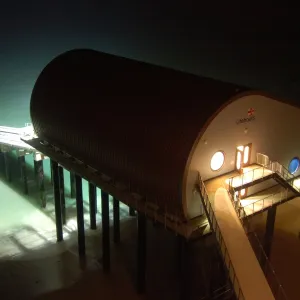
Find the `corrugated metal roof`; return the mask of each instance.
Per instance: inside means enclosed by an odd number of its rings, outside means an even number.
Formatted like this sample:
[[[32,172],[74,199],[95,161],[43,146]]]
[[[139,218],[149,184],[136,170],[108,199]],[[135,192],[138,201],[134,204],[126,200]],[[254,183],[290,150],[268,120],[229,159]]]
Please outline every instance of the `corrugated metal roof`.
[[[181,190],[185,168],[191,150],[203,126],[219,108],[237,93],[246,90],[234,85],[200,77],[91,50],[79,49],[67,52],[57,57],[46,66],[37,80],[32,93],[30,110],[33,124],[38,136],[59,146],[74,156],[102,172],[131,185],[132,189],[173,213],[182,213]]]

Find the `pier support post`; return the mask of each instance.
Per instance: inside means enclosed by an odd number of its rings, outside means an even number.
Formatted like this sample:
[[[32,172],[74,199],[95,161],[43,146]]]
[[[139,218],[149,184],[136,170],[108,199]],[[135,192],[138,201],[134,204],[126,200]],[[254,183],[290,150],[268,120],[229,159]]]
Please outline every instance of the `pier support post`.
[[[75,176],[74,172],[70,171],[70,196],[71,198],[75,198],[76,193],[75,180]]]
[[[105,192],[101,190],[101,195],[102,225],[102,248],[103,254],[102,252],[103,265],[103,269],[106,274],[110,271],[110,238],[109,217],[109,195]]]
[[[66,205],[65,200],[64,183],[64,170],[62,166],[60,164],[58,167],[59,178],[59,182],[60,198],[62,210],[62,221],[65,226],[66,223]]]
[[[276,213],[277,207],[275,206],[273,206],[268,210],[266,224],[266,228],[264,237],[264,241],[263,245],[264,247],[264,251],[267,257],[269,258],[271,254],[272,242],[274,233],[274,229],[276,217]]]
[[[28,194],[28,187],[27,172],[25,156],[25,154],[21,155],[18,158],[21,170],[21,175],[24,187],[24,192],[27,196]]]
[[[53,183],[53,170],[51,164],[51,159],[50,162],[50,181],[53,186],[54,181]]]
[[[12,181],[11,171],[10,164],[9,152],[7,151],[3,151],[4,160],[5,174],[7,181],[10,182]]]
[[[114,232],[114,243],[118,244],[119,242],[120,244],[120,215],[119,200],[114,197],[113,198],[113,214]]]
[[[131,216],[135,216],[136,215],[135,210],[131,207],[129,207],[129,215]]]
[[[85,256],[85,237],[84,220],[83,203],[82,182],[82,178],[78,175],[76,173],[75,177],[76,191],[76,200],[77,218],[78,238],[78,252],[80,257]]]
[[[44,208],[46,207],[46,197],[45,193],[44,176],[43,160],[38,153],[35,153],[34,158],[34,168],[35,176],[37,183],[38,188],[40,193],[41,207]]]
[[[146,291],[146,263],[147,257],[146,252],[147,242],[146,244],[147,238],[147,222],[146,217],[144,213],[138,212],[137,215],[138,232],[137,251],[137,290],[140,295]]]
[[[184,237],[182,236],[178,236],[177,238],[178,244],[179,264],[179,281],[181,285],[180,288],[180,300],[188,300],[190,299],[189,290],[189,258],[189,244],[188,240]]]
[[[90,218],[90,228],[92,229],[96,229],[97,227],[96,223],[97,207],[97,190],[96,185],[90,182],[89,183],[89,200]]]
[[[51,160],[51,167],[53,176],[54,196],[55,208],[56,226],[57,240],[58,242],[63,240],[63,232],[62,213],[60,197],[59,180],[58,164],[55,160]]]

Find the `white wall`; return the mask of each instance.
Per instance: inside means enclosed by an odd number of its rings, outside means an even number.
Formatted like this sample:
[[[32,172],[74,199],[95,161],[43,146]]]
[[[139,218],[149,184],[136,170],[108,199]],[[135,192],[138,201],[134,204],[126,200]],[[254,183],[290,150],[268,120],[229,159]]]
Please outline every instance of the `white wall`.
[[[284,103],[259,95],[249,95],[238,99],[230,104],[221,111],[212,121],[200,139],[192,157],[187,178],[186,189],[186,202],[189,219],[200,214],[200,203],[191,197],[198,170],[204,180],[212,178],[234,170],[236,150],[236,146],[252,143],[251,163],[255,163],[256,153],[259,152],[268,155],[272,161],[277,161],[287,167],[291,159],[295,156],[300,156],[300,109],[294,107]],[[210,167],[210,163],[212,155],[219,150],[225,151],[225,162],[222,168],[218,171],[212,171]],[[253,108],[255,111],[255,120],[247,123],[237,124],[236,121],[241,118],[247,117],[248,108]],[[300,175],[299,171],[294,175]],[[247,133],[244,132],[247,127]]]

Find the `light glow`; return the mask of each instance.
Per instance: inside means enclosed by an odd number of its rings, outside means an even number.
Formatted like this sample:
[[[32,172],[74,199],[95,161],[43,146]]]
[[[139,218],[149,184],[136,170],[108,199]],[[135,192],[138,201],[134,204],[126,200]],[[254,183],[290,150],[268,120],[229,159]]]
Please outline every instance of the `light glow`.
[[[239,150],[237,153],[237,157],[236,166],[237,170],[240,170],[241,166],[241,159],[242,161],[241,153]]]
[[[244,150],[244,159],[243,160],[244,164],[247,164],[249,160],[250,149],[249,146],[246,146]]]

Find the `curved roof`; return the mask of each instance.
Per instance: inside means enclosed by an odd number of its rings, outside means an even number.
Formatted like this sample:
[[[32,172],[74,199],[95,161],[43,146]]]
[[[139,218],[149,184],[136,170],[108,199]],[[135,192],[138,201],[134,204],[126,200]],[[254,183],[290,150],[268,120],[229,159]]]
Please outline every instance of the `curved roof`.
[[[67,52],[57,57],[46,66],[36,81],[32,94],[30,107],[32,122],[38,136],[54,144],[98,170],[114,178],[130,185],[132,190],[146,197],[168,211],[175,213],[182,212],[181,189],[186,165],[192,148],[203,126],[220,107],[236,94],[246,90],[241,87],[164,68],[87,49],[79,49]]]

